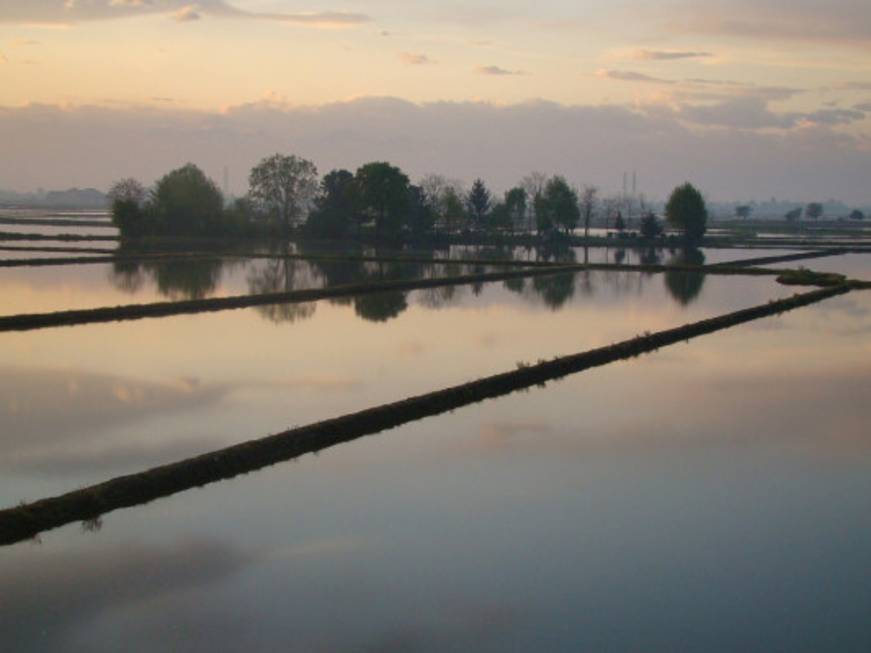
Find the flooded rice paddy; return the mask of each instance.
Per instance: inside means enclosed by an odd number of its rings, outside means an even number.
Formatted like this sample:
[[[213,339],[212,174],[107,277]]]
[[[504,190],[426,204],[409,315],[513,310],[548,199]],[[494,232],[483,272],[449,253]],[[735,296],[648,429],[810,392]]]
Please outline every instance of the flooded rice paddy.
[[[0,630],[4,649],[19,651],[285,650],[290,651],[640,651],[866,651],[871,645],[871,573],[865,559],[871,546],[871,403],[871,292],[856,291],[808,306],[417,422],[230,480],[44,533],[35,540],[0,548]],[[0,499],[10,507],[303,425],[530,364],[759,305],[796,293],[770,276],[727,276],[681,271],[588,270],[567,274],[151,319],[0,334]],[[391,279],[445,277],[493,267],[464,264],[226,258],[0,269],[4,314],[243,294]],[[788,252],[709,250],[700,253],[656,252],[591,248],[566,257],[575,261],[633,263],[715,263]],[[868,278],[870,254],[849,255],[786,264]]]

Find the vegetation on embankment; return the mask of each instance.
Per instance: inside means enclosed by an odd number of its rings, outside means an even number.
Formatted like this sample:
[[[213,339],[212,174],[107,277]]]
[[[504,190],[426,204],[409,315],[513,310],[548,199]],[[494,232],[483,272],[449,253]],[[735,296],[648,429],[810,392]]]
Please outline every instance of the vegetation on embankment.
[[[50,226],[81,227],[115,228],[115,225],[108,221],[104,220],[83,220],[56,218],[24,218],[4,217],[0,216],[0,224],[17,225]]]
[[[59,496],[0,510],[0,544],[10,544],[34,537],[44,531],[80,520],[92,520],[114,510],[137,505],[252,471],[411,422],[545,383],[592,368],[654,351],[660,348],[807,305],[851,291],[850,285],[842,285],[817,290],[653,334],[647,334],[612,345],[539,363],[456,386],[283,432],[135,474],[120,477]]]
[[[713,264],[712,267],[735,267],[767,265],[785,262],[827,257],[845,254],[848,250],[840,249],[832,249],[830,250],[802,252],[790,254],[742,259]]]
[[[836,286],[844,284],[847,280],[844,274],[818,272],[802,268],[793,270],[787,270],[777,277],[777,282],[786,285],[814,286],[821,287],[829,287]]]
[[[55,234],[28,233],[16,232],[6,232],[0,231],[0,240],[15,241],[23,240],[34,241],[48,240],[57,241],[119,241],[121,237],[114,235],[78,234],[65,233]]]

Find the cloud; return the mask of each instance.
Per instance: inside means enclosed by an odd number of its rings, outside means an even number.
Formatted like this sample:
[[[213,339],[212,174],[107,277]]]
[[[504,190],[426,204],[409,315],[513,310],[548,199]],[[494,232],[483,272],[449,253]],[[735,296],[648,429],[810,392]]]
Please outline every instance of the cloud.
[[[190,22],[200,20],[202,16],[194,5],[188,5],[180,9],[172,14],[173,19],[179,22]]]
[[[859,46],[867,50],[871,41],[871,4],[863,0],[830,0],[824,3],[802,0],[710,0],[702,4],[685,0],[673,3],[668,9],[669,17],[664,21],[663,30],[670,34],[690,34],[697,38],[703,34],[722,36],[746,40],[816,42],[839,45]],[[656,20],[661,20],[663,9],[658,6]]]
[[[26,47],[39,46],[43,44],[39,41],[31,39],[17,39],[12,41],[10,45],[15,48],[20,47]]]
[[[69,25],[84,21],[117,19],[145,15],[165,15],[180,20],[193,20],[206,15],[227,18],[268,20],[315,28],[330,28],[351,27],[368,22],[372,19],[366,14],[335,11],[288,13],[280,12],[260,12],[243,10],[223,0],[202,0],[194,4],[184,0],[92,0],[83,3],[70,0],[63,2],[59,0],[11,0],[0,5],[0,23],[55,25]]]
[[[277,150],[311,158],[321,169],[354,168],[371,160],[388,160],[403,168],[414,180],[435,170],[468,181],[482,176],[493,190],[507,189],[530,171],[538,169],[609,189],[620,187],[611,171],[624,169],[626,153],[630,151],[650,197],[665,197],[676,183],[690,178],[713,198],[836,197],[860,206],[871,200],[865,177],[871,166],[871,147],[859,137],[841,133],[826,124],[801,124],[801,114],[773,115],[764,101],[715,107],[693,113],[680,104],[674,109],[661,105],[648,107],[565,105],[540,100],[502,106],[479,102],[440,102],[416,104],[399,98],[369,98],[300,108],[267,101],[232,107],[223,112],[190,111],[172,108],[26,106],[0,109],[0,138],[6,155],[0,158],[0,178],[13,189],[80,186],[106,187],[120,176],[135,176],[148,184],[183,161],[193,161],[215,177],[229,161],[235,177],[242,178],[261,157]],[[81,142],[88,142],[91,157],[81,158]]]
[[[801,118],[802,122],[820,125],[827,125],[832,126],[849,124],[853,122],[865,119],[865,114],[862,110],[835,109],[822,109],[812,113],[804,114]]]
[[[494,65],[488,65],[486,66],[480,66],[476,68],[476,72],[483,75],[494,76],[507,76],[524,75],[524,71],[507,69]]]
[[[660,50],[640,50],[635,53],[633,58],[638,60],[657,61],[666,61],[699,58],[709,58],[714,56],[712,53],[699,51],[682,51]]]
[[[851,81],[834,85],[832,88],[839,90],[871,91],[871,82]]]
[[[854,106],[854,110],[871,113],[871,101],[868,102],[860,103]]]
[[[436,63],[426,55],[421,53],[416,53],[404,52],[399,55],[400,60],[404,63],[410,65],[423,65]]]
[[[606,70],[602,69],[595,72],[595,75],[600,78],[617,81],[670,85],[676,83],[673,81],[654,77],[641,73],[630,71]]]

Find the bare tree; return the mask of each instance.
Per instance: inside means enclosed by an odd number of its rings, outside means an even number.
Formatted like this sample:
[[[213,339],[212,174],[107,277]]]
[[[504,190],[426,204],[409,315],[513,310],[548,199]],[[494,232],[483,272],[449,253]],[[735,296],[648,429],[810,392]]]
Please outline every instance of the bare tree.
[[[581,215],[584,225],[584,232],[585,238],[589,236],[589,230],[592,219],[598,204],[598,188],[591,185],[585,185],[580,195],[581,198],[580,203]]]
[[[285,230],[289,230],[292,224],[300,221],[316,195],[318,190],[317,168],[312,162],[292,155],[275,154],[264,159],[251,170],[249,177],[250,192],[249,196],[257,209],[280,221]]]

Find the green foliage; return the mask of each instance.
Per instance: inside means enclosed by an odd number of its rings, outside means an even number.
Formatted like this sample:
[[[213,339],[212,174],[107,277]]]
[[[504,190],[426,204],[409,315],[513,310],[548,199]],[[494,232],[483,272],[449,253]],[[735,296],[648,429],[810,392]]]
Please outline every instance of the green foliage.
[[[475,227],[480,228],[484,226],[485,220],[491,208],[491,195],[481,178],[475,180],[471,190],[467,198],[467,203],[469,214]]]
[[[661,235],[663,230],[662,226],[654,213],[648,212],[641,218],[640,229],[641,236],[646,239],[653,239]]]
[[[396,235],[400,231],[404,215],[408,208],[409,192],[409,179],[400,169],[385,162],[372,162],[362,166],[356,171],[355,180],[360,194],[361,206],[365,216],[375,221],[376,235]]]
[[[249,173],[249,196],[256,211],[270,219],[279,223],[285,231],[301,221],[318,189],[317,168],[311,161],[291,155],[282,155],[277,153],[260,161]]]
[[[215,183],[210,179],[195,165],[189,163],[165,175],[156,183],[147,212],[151,213],[157,231],[171,234],[194,235],[208,234],[220,230],[223,216],[223,198]]]
[[[434,214],[427,202],[423,191],[419,186],[411,185],[408,190],[408,208],[406,214],[406,223],[412,235],[416,237],[422,237],[432,232],[435,220]]]
[[[334,170],[323,177],[320,195],[315,201],[315,208],[309,215],[306,227],[312,234],[324,237],[339,238],[345,236],[353,225],[360,221],[360,195],[353,174],[346,170]]]
[[[504,204],[508,226],[512,231],[517,226],[523,225],[526,215],[528,194],[525,189],[519,186],[510,189],[505,195]]]
[[[535,198],[535,208],[539,232],[552,228],[562,229],[568,234],[576,227],[580,218],[580,212],[577,195],[563,177],[555,176],[548,181],[542,194]]]
[[[700,192],[691,183],[686,183],[674,189],[666,206],[666,220],[674,227],[682,231],[685,237],[691,241],[697,241],[705,234],[708,215],[706,204]]]

